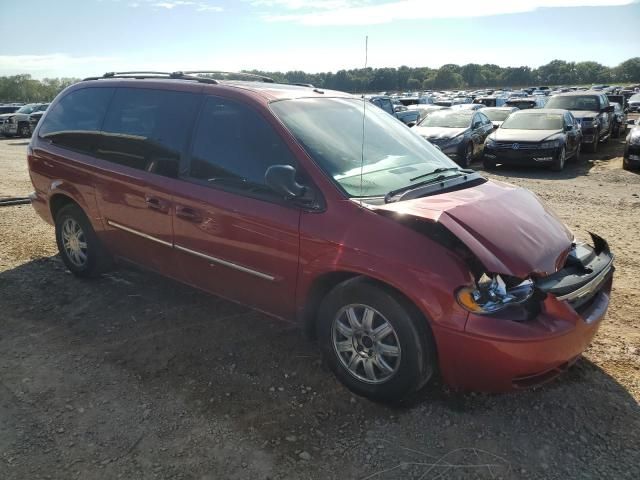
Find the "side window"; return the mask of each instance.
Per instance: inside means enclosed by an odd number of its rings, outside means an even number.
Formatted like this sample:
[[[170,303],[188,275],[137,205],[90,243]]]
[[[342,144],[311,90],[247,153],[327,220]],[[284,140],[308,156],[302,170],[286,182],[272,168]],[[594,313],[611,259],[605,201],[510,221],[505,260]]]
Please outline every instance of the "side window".
[[[268,123],[254,110],[244,105],[231,100],[215,97],[208,97],[201,113],[192,143],[189,177],[212,183],[216,182],[242,188],[252,188],[256,185],[264,185],[264,175],[269,166],[280,164],[296,165],[293,156],[283,141]]]
[[[484,125],[492,125],[492,123],[487,116],[481,113],[478,114],[481,120]]]
[[[162,90],[131,88],[117,88],[102,129],[102,134],[96,153],[98,157],[118,164],[170,177],[178,177],[180,161],[186,147],[189,130],[199,97],[193,93]]]
[[[54,144],[85,153],[89,153],[94,149],[108,105],[113,93],[113,88],[85,88],[72,91],[63,97],[47,114],[39,130],[39,136],[49,140]]]

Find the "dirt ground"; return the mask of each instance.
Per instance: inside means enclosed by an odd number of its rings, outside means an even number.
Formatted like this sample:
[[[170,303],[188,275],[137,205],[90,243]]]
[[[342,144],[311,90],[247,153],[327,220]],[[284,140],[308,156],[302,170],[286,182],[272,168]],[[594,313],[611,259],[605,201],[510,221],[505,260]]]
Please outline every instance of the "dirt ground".
[[[438,381],[401,407],[382,406],[351,395],[322,367],[317,350],[297,327],[145,272],[124,268],[93,281],[80,281],[67,272],[57,256],[53,229],[36,216],[30,205],[0,208],[0,479],[362,479],[640,479],[640,271],[640,175],[621,170],[622,140],[613,140],[596,154],[584,154],[580,165],[570,164],[562,174],[539,169],[497,169],[488,176],[530,188],[552,206],[581,239],[591,230],[606,238],[618,258],[610,313],[583,359],[557,381],[536,390],[500,395],[452,393]],[[0,196],[25,196],[31,189],[25,162],[26,141],[14,139],[0,140]]]

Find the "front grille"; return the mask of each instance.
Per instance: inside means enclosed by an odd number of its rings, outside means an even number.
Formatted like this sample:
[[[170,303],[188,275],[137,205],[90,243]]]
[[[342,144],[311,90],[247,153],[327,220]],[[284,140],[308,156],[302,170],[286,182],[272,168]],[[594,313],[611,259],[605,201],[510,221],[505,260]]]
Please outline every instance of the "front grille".
[[[535,150],[540,149],[540,143],[532,143],[510,142],[496,142],[492,148],[500,149],[523,150]]]

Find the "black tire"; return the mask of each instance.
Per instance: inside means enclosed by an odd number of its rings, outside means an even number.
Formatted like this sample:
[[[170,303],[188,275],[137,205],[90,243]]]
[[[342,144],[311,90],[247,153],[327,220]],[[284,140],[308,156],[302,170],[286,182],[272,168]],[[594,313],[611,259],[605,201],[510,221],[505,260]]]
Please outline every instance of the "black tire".
[[[592,153],[596,153],[598,149],[598,145],[600,140],[600,134],[597,130],[594,134],[594,141],[589,146],[589,151]]]
[[[466,146],[465,148],[464,155],[461,161],[460,165],[464,168],[468,168],[473,161],[473,143],[469,142]]]
[[[492,170],[496,168],[496,161],[491,159],[483,158],[483,166],[485,170]]]
[[[29,138],[31,135],[31,129],[29,124],[25,122],[23,122],[18,124],[17,136],[24,138]]]
[[[82,209],[76,204],[69,204],[60,209],[55,218],[55,225],[56,241],[61,258],[69,270],[75,275],[79,277],[88,278],[95,277],[109,268],[111,264],[111,260]],[[65,246],[64,235],[63,230],[74,223],[78,225],[81,236],[76,234],[76,239],[85,244],[84,260],[80,262],[78,260],[79,256],[74,259]]]
[[[564,168],[566,161],[566,151],[565,146],[563,146],[558,154],[556,160],[555,158],[552,164],[550,168],[554,171],[562,171]]]
[[[579,163],[581,158],[581,143],[578,143],[576,150],[576,151],[573,158],[575,163]]]
[[[320,307],[317,329],[318,340],[326,363],[343,385],[353,392],[375,401],[388,402],[396,402],[423,387],[433,375],[436,367],[435,346],[429,325],[415,307],[393,292],[366,280],[356,278],[345,282],[334,288],[323,301]],[[371,361],[378,366],[379,342],[369,347],[376,351],[369,356],[364,351],[365,361],[356,362],[356,374],[347,367],[345,357],[349,356],[350,362],[359,355],[354,351],[338,353],[334,343],[358,343],[358,332],[339,341],[340,334],[335,327],[342,318],[343,322],[349,316],[343,310],[350,305],[354,305],[356,310],[364,311],[363,305],[376,312],[372,325],[387,323],[392,326],[393,332],[384,338],[391,338],[391,343],[399,346],[399,355],[393,360],[389,360],[388,365],[393,365],[394,372],[385,380],[383,370],[378,368],[379,383],[371,383],[357,377],[357,371],[360,366],[364,377],[366,360]],[[360,341],[368,335],[360,335]],[[376,330],[372,326],[370,331]],[[373,332],[371,338],[375,339]]]

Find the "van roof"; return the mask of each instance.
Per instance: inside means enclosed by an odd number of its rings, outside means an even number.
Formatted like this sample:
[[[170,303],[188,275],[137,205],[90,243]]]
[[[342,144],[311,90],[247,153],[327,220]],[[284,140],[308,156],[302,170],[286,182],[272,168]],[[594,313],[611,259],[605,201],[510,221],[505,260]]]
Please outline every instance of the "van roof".
[[[354,98],[354,96],[344,92],[321,89],[316,87],[276,83],[266,77],[260,82],[261,77],[255,76],[260,81],[252,80],[223,80],[187,75],[174,77],[153,75],[130,75],[122,76],[106,74],[102,77],[91,77],[84,80],[81,84],[95,84],[117,86],[130,85],[151,87],[160,85],[169,86],[181,85],[180,90],[184,91],[186,86],[190,85],[199,91],[212,93],[222,90],[243,90],[251,93],[255,96],[260,97],[267,102],[288,99],[304,98],[339,97]]]

